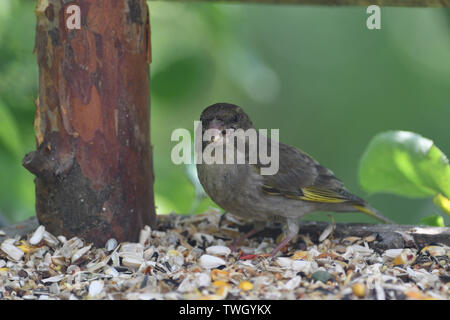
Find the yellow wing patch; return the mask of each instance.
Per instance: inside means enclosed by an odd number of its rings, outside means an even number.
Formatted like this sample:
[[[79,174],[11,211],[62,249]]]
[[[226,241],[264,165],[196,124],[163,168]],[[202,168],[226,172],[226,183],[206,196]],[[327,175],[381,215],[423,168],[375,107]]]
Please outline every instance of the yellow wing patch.
[[[282,196],[292,199],[324,203],[341,203],[351,200],[344,196],[334,191],[330,190],[323,189],[315,187],[307,187],[299,189],[298,194],[283,192],[275,188],[268,185],[263,185],[262,189],[267,195]]]
[[[324,203],[341,203],[346,202],[350,199],[344,197],[340,194],[334,191],[312,187],[306,187],[301,189],[304,195],[298,198],[305,201],[319,202]]]

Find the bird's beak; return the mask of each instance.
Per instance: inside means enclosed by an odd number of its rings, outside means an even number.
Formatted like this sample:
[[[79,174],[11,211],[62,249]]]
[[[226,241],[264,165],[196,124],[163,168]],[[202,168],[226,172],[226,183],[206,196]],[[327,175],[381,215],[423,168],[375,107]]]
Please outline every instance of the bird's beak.
[[[212,129],[216,130],[217,133],[214,133],[214,134],[211,138],[210,142],[217,144],[225,143],[224,142],[222,134],[222,133],[225,128],[223,121],[222,121],[215,118],[214,119],[210,121],[207,128],[205,129],[209,130]]]

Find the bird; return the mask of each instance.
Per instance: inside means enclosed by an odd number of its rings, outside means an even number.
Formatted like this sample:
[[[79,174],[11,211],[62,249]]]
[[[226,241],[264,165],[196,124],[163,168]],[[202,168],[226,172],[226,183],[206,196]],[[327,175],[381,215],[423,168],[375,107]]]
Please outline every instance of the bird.
[[[342,181],[337,178],[331,170],[322,165],[312,157],[300,149],[280,142],[276,144],[269,139],[269,150],[277,144],[279,150],[279,168],[275,174],[261,174],[261,169],[267,167],[259,159],[254,163],[247,161],[243,163],[228,163],[224,161],[212,163],[197,162],[197,174],[200,182],[208,196],[220,207],[227,212],[245,219],[250,220],[254,223],[254,228],[234,241],[231,247],[235,250],[242,241],[264,229],[267,223],[274,222],[282,223],[285,230],[285,238],[270,252],[270,258],[274,256],[297,236],[301,218],[310,213],[317,211],[346,212],[362,212],[385,223],[393,223],[361,198],[355,195],[346,189]],[[230,133],[236,130],[256,130],[251,120],[242,107],[228,103],[216,103],[205,108],[201,114],[202,138],[207,130],[217,130],[217,134],[208,139],[202,139],[201,152],[205,151],[208,146],[213,147],[221,144],[227,147],[236,149],[233,140],[227,139]],[[245,160],[249,159],[250,141],[246,139]],[[257,133],[257,140],[262,137]]]

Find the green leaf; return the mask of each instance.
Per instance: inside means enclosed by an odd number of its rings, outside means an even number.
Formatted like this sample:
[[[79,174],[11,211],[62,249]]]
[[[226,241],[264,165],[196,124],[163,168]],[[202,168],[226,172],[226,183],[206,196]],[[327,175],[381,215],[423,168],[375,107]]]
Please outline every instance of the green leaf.
[[[371,193],[384,192],[415,198],[428,197],[440,193],[449,198],[450,194],[450,168],[448,160],[444,153],[436,147],[432,141],[416,133],[404,131],[389,131],[375,135],[361,159],[359,170],[359,177],[360,183],[365,190]]]
[[[9,111],[7,107],[0,101],[0,145],[4,145],[8,149],[10,150],[13,155],[19,158],[22,156],[22,146],[16,121],[15,119]]]
[[[425,217],[420,220],[419,224],[423,225],[432,226],[443,227],[445,226],[443,217],[439,215],[435,215],[431,216]]]

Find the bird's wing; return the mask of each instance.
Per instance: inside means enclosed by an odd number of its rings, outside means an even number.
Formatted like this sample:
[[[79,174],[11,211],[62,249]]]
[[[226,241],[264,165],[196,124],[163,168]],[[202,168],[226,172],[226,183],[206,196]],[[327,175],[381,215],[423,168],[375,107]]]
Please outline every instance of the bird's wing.
[[[273,175],[264,175],[264,180],[263,191],[270,195],[280,195],[288,198],[314,202],[329,203],[341,203],[350,201],[355,202],[364,202],[363,200],[347,191],[341,181],[335,177],[332,171],[321,165],[311,157],[305,153],[291,146],[279,143],[279,171]],[[262,164],[258,164],[257,167],[261,168]]]
[[[333,172],[320,164],[307,154],[293,147],[279,143],[279,171],[273,175],[264,175],[262,189],[266,194],[300,200],[321,203],[336,204],[345,203],[351,205],[355,210],[360,211],[385,223],[393,223],[393,221],[387,218],[370,206],[362,199],[346,190],[342,182],[334,176]],[[255,165],[260,169],[262,164]]]

